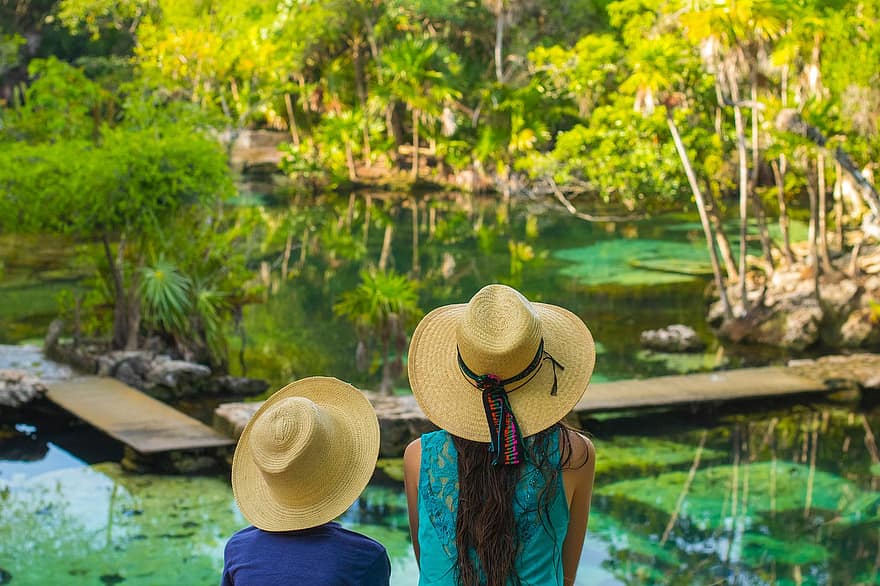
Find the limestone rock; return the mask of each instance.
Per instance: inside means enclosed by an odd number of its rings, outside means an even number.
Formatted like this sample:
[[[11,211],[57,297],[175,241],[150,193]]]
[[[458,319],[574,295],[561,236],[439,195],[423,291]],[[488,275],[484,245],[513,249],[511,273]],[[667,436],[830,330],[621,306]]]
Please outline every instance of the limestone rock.
[[[821,295],[823,303],[832,310],[838,313],[846,313],[856,305],[858,301],[860,292],[860,288],[858,284],[850,280],[845,280],[838,283],[821,288]]]
[[[840,332],[841,338],[840,345],[845,348],[858,348],[865,347],[874,343],[880,342],[880,326],[871,322],[871,310],[868,308],[860,308],[850,314],[841,327]]]
[[[44,396],[48,390],[42,381],[21,370],[3,369],[0,373],[0,408],[11,408],[16,409]]]
[[[658,330],[650,330],[642,332],[640,337],[640,341],[643,347],[664,352],[685,352],[698,351],[704,348],[704,344],[694,329],[682,324],[674,324]]]
[[[211,375],[211,369],[205,365],[178,360],[165,359],[155,361],[150,369],[146,374],[146,380],[150,382],[174,389],[178,389],[185,386],[207,378]]]
[[[225,396],[251,396],[258,395],[266,391],[269,386],[268,382],[263,380],[225,375],[211,379],[211,391],[215,394]]]
[[[859,353],[861,354],[824,356],[815,360],[805,359],[789,361],[788,366],[795,374],[827,382],[835,380],[835,386],[841,386],[840,381],[847,381],[864,390],[875,390],[880,389],[880,354]]]

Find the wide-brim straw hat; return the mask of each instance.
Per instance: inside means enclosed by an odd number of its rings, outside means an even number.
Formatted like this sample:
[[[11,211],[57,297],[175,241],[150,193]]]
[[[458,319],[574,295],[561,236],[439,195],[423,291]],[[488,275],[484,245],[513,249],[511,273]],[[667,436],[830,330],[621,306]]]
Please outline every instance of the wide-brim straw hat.
[[[590,330],[577,315],[561,307],[543,303],[531,303],[519,292],[507,286],[495,284],[484,287],[466,304],[447,305],[433,310],[422,319],[412,337],[408,359],[409,382],[416,400],[427,417],[436,425],[452,434],[472,441],[490,442],[490,433],[480,391],[462,371],[458,357],[476,375],[492,374],[503,380],[513,377],[527,369],[539,352],[541,340],[544,344],[543,349],[557,364],[546,358],[529,377],[503,386],[523,437],[533,435],[562,420],[584,395],[595,365],[595,345]],[[557,384],[553,394],[554,376]]]
[[[380,432],[376,413],[364,394],[347,383],[331,377],[310,377],[291,383],[274,394],[259,408],[243,430],[234,454],[232,469],[232,486],[236,502],[245,518],[256,527],[268,531],[287,531],[311,528],[336,518],[351,506],[361,493],[372,476],[378,456]]]

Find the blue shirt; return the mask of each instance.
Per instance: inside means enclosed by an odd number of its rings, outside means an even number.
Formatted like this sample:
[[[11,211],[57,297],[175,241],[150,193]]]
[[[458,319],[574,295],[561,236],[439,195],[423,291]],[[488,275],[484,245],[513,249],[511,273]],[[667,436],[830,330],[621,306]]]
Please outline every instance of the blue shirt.
[[[441,430],[421,436],[421,461],[418,496],[420,563],[420,586],[456,586],[456,567],[458,554],[455,537],[459,493],[458,454],[450,433]],[[539,513],[539,496],[545,487],[544,476],[528,459],[522,466],[520,479],[516,487],[513,506],[521,547],[515,562],[515,568],[523,586],[563,586],[562,549],[568,526],[569,514],[561,473],[557,477],[554,495],[548,510]],[[553,433],[548,456],[549,465],[556,467],[560,466],[559,433]],[[525,438],[526,445],[531,445],[534,437]]]
[[[225,548],[223,573],[221,586],[266,586],[300,584],[312,586],[388,586],[390,579],[390,562],[385,549],[381,544],[361,534],[342,528],[338,523],[330,522],[307,530],[284,532],[267,532],[251,526],[239,531],[231,537]]]

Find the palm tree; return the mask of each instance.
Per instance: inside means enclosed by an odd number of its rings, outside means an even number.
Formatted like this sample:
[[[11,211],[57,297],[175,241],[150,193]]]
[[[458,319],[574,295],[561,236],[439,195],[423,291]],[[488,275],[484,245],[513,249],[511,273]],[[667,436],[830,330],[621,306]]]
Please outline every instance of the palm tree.
[[[334,313],[347,319],[354,324],[358,342],[356,356],[359,369],[364,370],[368,367],[370,344],[378,340],[382,369],[381,392],[388,394],[392,392],[394,380],[402,371],[402,358],[407,342],[407,331],[422,314],[418,305],[417,282],[394,272],[366,271],[361,272],[361,283],[354,289],[343,293],[334,306]]]
[[[419,161],[419,143],[420,125],[425,122],[434,121],[441,115],[444,104],[460,96],[459,92],[445,82],[450,74],[449,59],[442,54],[441,46],[435,41],[427,38],[408,35],[385,48],[382,54],[384,89],[390,97],[404,103],[412,116],[413,148],[411,173],[414,179],[418,177]]]

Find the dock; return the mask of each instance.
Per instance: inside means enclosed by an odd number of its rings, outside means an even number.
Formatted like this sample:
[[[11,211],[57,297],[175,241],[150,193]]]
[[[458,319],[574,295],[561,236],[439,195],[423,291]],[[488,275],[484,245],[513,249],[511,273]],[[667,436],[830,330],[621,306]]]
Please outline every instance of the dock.
[[[867,392],[880,391],[880,354],[859,354],[848,356],[829,356],[814,360],[793,361],[786,366],[748,368],[702,373],[591,383],[582,399],[573,410],[575,424],[594,413],[650,409],[679,408],[787,398],[793,400],[816,398],[846,388],[863,389]],[[369,391],[363,391],[376,409],[382,431],[380,449],[381,457],[399,457],[408,443],[419,435],[436,428],[425,418],[412,394],[388,396]],[[225,403],[214,411],[214,428],[236,439],[261,403]]]
[[[583,398],[574,409],[575,413],[588,413],[639,408],[666,407],[698,403],[726,402],[828,392],[830,388],[820,379],[802,375],[787,366],[734,369],[734,370],[618,381],[591,384]]]
[[[233,440],[195,419],[113,378],[92,376],[47,382],[48,391],[46,398],[81,419],[142,454],[228,446],[234,444]]]

